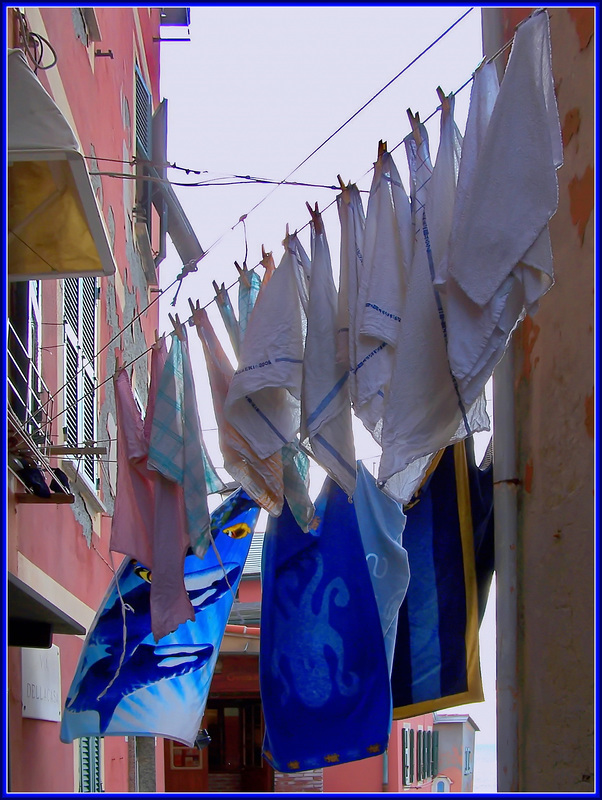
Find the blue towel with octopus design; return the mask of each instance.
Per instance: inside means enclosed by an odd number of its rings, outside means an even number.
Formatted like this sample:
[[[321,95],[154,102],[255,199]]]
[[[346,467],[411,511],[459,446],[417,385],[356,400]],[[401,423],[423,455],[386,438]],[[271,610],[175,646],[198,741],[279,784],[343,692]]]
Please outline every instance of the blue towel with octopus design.
[[[264,757],[278,771],[289,773],[339,764],[382,754],[387,747],[392,718],[392,698],[382,628],[358,524],[355,506],[335,482],[328,477],[315,504],[316,516],[308,534],[301,531],[286,504],[280,518],[270,518],[265,536],[262,563],[262,609],[259,671],[261,695],[265,722]]]

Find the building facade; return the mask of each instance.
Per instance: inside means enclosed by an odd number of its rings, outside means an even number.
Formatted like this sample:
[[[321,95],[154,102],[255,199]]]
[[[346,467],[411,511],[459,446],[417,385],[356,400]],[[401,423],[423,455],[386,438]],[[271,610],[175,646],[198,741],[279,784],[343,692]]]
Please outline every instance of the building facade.
[[[90,737],[66,746],[59,739],[61,709],[77,664],[83,641],[121,557],[108,551],[116,481],[116,418],[112,382],[117,356],[131,369],[133,387],[143,409],[146,402],[149,362],[146,354],[158,324],[158,269],[165,252],[165,234],[178,223],[178,209],[168,191],[158,191],[151,178],[165,169],[166,117],[159,93],[160,38],[164,23],[187,24],[190,10],[150,8],[31,7],[7,9],[9,126],[8,211],[8,471],[7,546],[9,637],[8,659],[8,789],[15,792],[163,791],[163,741],[118,737]],[[191,258],[196,242],[184,236]]]

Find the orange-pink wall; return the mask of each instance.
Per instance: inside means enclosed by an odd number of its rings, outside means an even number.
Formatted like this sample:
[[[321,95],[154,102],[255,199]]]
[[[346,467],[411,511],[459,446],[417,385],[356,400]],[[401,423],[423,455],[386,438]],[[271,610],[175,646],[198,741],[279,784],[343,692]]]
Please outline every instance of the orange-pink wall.
[[[114,58],[95,58],[75,35],[71,7],[26,8],[31,29],[49,39],[59,58],[56,66],[47,71],[38,71],[38,77],[65,114],[73,117],[84,156],[96,155],[99,164],[88,161],[89,169],[121,171],[122,167],[100,159],[129,159],[134,153],[134,68],[135,52],[148,64],[147,82],[152,90],[155,107],[159,100],[159,43],[152,40],[159,35],[159,8],[103,7],[95,8],[102,38],[92,49],[113,50]],[[108,549],[111,519],[108,514],[99,514],[91,505],[76,512],[72,505],[15,505],[12,485],[8,496],[8,561],[10,570],[19,575],[18,553],[91,609],[97,610],[112,576]],[[42,793],[48,792],[71,793],[75,789],[74,746],[59,742],[59,723],[21,718],[21,650],[10,647],[8,654],[11,791]],[[106,222],[114,217],[114,254],[119,274],[114,278],[100,280],[99,327],[99,348],[107,342],[124,322],[123,293],[112,288],[121,282],[140,308],[147,305],[153,295],[135,286],[126,239],[126,225],[131,225],[132,208],[123,181],[103,176],[97,198]],[[63,356],[59,282],[47,279],[43,284],[42,318],[43,376],[52,393],[63,385]],[[107,737],[104,742],[104,791],[125,793],[128,789],[128,750],[124,737]],[[82,639],[72,636],[53,637],[60,650],[62,700],[66,697],[81,651]],[[151,341],[158,318],[157,303],[140,319],[145,340]],[[115,364],[111,346],[97,360],[97,379],[102,382]],[[159,744],[157,790],[164,788],[162,752]],[[53,428],[54,442],[62,442],[62,418],[57,419]],[[123,109],[126,99],[131,123],[125,127]],[[103,407],[107,388],[99,388],[99,408]],[[103,478],[101,497],[106,501],[110,491]],[[113,306],[113,325],[109,324],[108,307]],[[146,370],[146,358],[137,367],[143,375]],[[85,539],[82,524],[87,524],[90,543]],[[117,553],[114,558],[116,568],[122,559]],[[140,36],[134,18],[138,12]],[[98,439],[108,434],[99,429]]]

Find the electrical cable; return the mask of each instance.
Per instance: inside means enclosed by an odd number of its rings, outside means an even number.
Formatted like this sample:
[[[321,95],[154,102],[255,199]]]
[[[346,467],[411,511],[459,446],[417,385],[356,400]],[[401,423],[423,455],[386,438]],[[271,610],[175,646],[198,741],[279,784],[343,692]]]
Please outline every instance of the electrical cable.
[[[471,7],[418,55],[350,117],[332,134],[316,148],[296,167],[247,213],[242,215],[234,226],[225,232],[204,252],[203,257],[207,255],[225,236],[239,224],[245,221],[249,214],[255,210],[299,169],[387,88],[414,64],[471,12],[475,7]],[[182,275],[175,278],[166,288],[159,291],[156,297],[96,353],[95,358],[99,355],[131,325],[145,313],[156,301],[180,280],[180,284],[172,305],[174,304],[181,285],[182,277],[188,274],[183,271]],[[513,36],[495,55],[488,60],[490,62],[494,60],[512,44]],[[151,350],[151,346],[123,367],[128,367]],[[457,94],[474,79],[474,74],[453,94]],[[59,392],[63,390],[68,383],[64,383],[49,399],[48,403],[55,398]],[[112,378],[111,376],[95,386],[90,395]],[[423,122],[429,121],[440,109],[439,105]],[[336,199],[322,209],[322,213],[336,203]],[[238,279],[225,289],[228,291],[238,284]],[[300,228],[296,232],[303,230],[311,224],[311,220]],[[51,422],[67,410],[63,410],[49,420]],[[398,148],[407,137],[403,138],[390,152]],[[206,304],[203,309],[209,307],[215,300],[215,298]],[[262,263],[257,263],[250,271],[257,269]],[[174,167],[186,171],[195,172],[184,168]],[[371,167],[362,177],[370,173]]]

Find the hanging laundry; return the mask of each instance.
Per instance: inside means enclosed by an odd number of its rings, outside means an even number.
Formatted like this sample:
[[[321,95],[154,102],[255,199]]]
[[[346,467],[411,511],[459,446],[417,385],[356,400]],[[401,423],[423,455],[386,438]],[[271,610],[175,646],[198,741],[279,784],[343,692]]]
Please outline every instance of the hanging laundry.
[[[295,275],[295,252],[287,246],[282,260],[271,279],[259,296],[250,318],[241,350],[238,367],[231,382],[224,409],[226,419],[243,436],[260,459],[268,458],[294,439],[299,427],[298,408],[301,390],[303,351],[303,338],[301,324],[301,311]],[[253,409],[254,415],[247,414],[249,406]]]
[[[359,283],[363,261],[363,239],[365,223],[364,211],[359,190],[355,184],[349,184],[341,194],[337,195],[337,206],[341,228],[340,257],[340,270],[337,315],[337,360],[349,370],[350,394],[355,407],[357,398],[355,369],[356,362],[355,332],[355,313]]]
[[[367,211],[364,238],[364,263],[358,295],[358,306],[356,314],[360,321],[360,333],[376,342],[384,340],[392,347],[396,346],[399,333],[403,299],[413,252],[413,236],[410,204],[396,166],[390,153],[383,149],[374,167],[374,174]]]
[[[116,412],[117,442],[117,476],[115,501],[111,529],[110,550],[134,557],[149,565],[153,563],[154,497],[153,475],[147,468],[148,445],[141,416],[133,396],[130,379],[124,368],[117,370],[113,378]]]
[[[456,159],[453,151],[458,145],[459,135],[453,121],[453,100],[442,111],[441,142],[434,172],[430,161],[427,130],[423,124],[418,124],[415,132],[405,139],[410,172],[414,253],[407,283],[390,387],[387,395],[382,440],[383,451],[378,478],[385,491],[402,503],[406,503],[419,486],[436,452],[449,444],[489,427],[484,396],[480,396],[472,407],[465,407],[450,368],[447,354],[445,314],[440,293],[433,283],[436,274],[435,257],[440,257],[448,237],[451,214],[447,206],[452,202],[455,189]]]
[[[513,330],[526,313],[535,313],[540,297],[553,285],[553,266],[548,223],[558,207],[557,169],[562,163],[562,143],[552,75],[548,14],[543,10],[536,13],[517,29],[507,69],[493,107],[483,102],[471,106],[469,117],[471,136],[468,140],[471,161],[465,170],[461,163],[454,231],[450,244],[448,264],[450,335],[450,362],[465,401],[469,404],[486,383],[503,354]],[[493,81],[492,68],[476,72],[473,94],[477,98],[489,91]]]
[[[216,293],[215,300],[223,322],[231,342],[235,356],[238,358],[240,351],[240,346],[241,338],[239,325],[227,290],[222,282],[221,288],[214,280],[213,285]]]
[[[262,604],[260,685],[265,724],[264,756],[275,769],[286,773],[320,768],[381,754],[386,750],[391,724],[391,697],[386,655],[378,608],[371,583],[354,506],[336,483],[328,477],[316,502],[316,528],[310,533],[303,533],[296,524],[286,504],[279,519],[270,518],[265,536],[262,563]]]
[[[377,486],[373,477],[362,463],[357,463],[357,483],[353,498],[354,505],[367,563],[380,617],[384,640],[389,674],[391,674],[397,630],[398,611],[404,599],[410,579],[408,555],[402,544],[402,535],[405,525],[406,519],[401,506],[382,492]]]
[[[311,265],[311,261],[309,257],[300,242],[296,233],[291,235],[287,232],[285,239],[283,243],[285,247],[292,255],[293,271],[297,285],[303,313],[307,318],[308,309]]]
[[[61,741],[67,743],[84,736],[160,736],[194,745],[205,709],[210,686],[222,639],[260,509],[239,489],[212,514],[212,531],[219,550],[220,558],[210,549],[202,563],[190,550],[185,562],[184,577],[189,597],[194,609],[194,620],[179,626],[177,630],[155,643],[151,634],[150,613],[150,593],[154,574],[137,561],[124,560],[112,581],[86,638],[64,707],[60,735]],[[236,530],[236,539],[227,534],[230,529]],[[240,530],[249,532],[240,538]]]
[[[186,590],[184,579],[184,562],[190,542],[186,523],[185,500],[182,486],[167,479],[160,472],[150,471],[154,478],[154,511],[153,562],[147,565],[152,569],[153,579],[150,595],[150,603],[152,630],[155,641],[173,631],[184,621],[194,619],[194,611]],[[158,387],[167,358],[166,339],[162,338],[151,350],[151,379],[144,428],[146,441],[150,444],[150,440]]]
[[[170,352],[165,364],[158,389],[152,425],[148,462],[149,468],[157,470],[166,478],[183,486],[188,532],[193,552],[202,559],[209,545],[210,520],[207,502],[207,493],[221,491],[225,486],[217,475],[204,446],[198,414],[193,376],[188,353],[187,342],[180,340],[179,336],[173,336]]]
[[[309,494],[309,459],[306,454],[300,451],[298,439],[282,447],[281,453],[283,466],[284,486],[284,495],[290,511],[301,530],[305,532],[309,530],[315,514],[315,508]]]
[[[240,339],[241,343],[244,338],[250,315],[258,296],[261,285],[261,279],[254,270],[248,270],[245,263],[239,273],[238,302]]]
[[[265,459],[260,459],[237,430],[230,425],[224,415],[224,405],[234,370],[222,348],[209,319],[206,310],[192,307],[193,317],[199,337],[202,343],[209,376],[215,415],[218,428],[220,450],[224,460],[224,467],[229,473],[258,504],[271,513],[277,515],[281,513],[284,497],[283,466],[280,451]],[[248,415],[256,414],[251,405],[241,410]]]
[[[488,534],[492,536],[491,511],[480,497],[472,497],[469,474],[473,475],[472,484],[491,480],[491,475],[478,477],[471,442],[462,441],[446,449],[438,465],[406,512],[407,518],[402,540],[408,554],[411,580],[398,616],[397,637],[391,680],[395,719],[402,719],[459,705],[483,700],[479,660],[479,613],[474,530],[478,527],[484,535],[483,518],[487,518]]]
[[[321,216],[315,212],[311,228],[311,263],[309,296],[307,308],[307,329],[303,367],[303,378],[301,412],[301,437],[304,445],[310,449],[315,459],[351,498],[356,480],[356,466],[347,368],[336,361],[336,329],[337,295],[332,275],[330,254]]]

